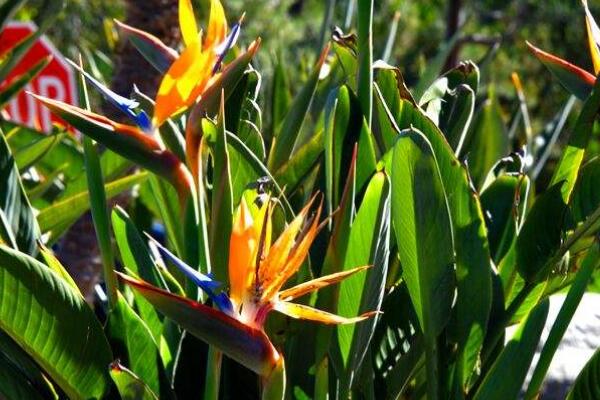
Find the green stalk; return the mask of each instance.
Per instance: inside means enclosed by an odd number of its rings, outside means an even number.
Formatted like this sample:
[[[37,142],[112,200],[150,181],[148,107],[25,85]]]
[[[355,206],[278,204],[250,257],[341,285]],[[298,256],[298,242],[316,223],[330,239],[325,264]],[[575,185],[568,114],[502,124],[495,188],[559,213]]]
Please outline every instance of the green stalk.
[[[318,48],[319,51],[324,47],[327,40],[328,33],[330,32],[331,27],[333,18],[333,14],[335,9],[336,0],[328,0],[326,4],[325,14],[323,20],[321,28],[320,37]]]
[[[205,387],[203,399],[208,400],[218,400],[219,396],[220,384],[222,357],[222,352],[217,349],[213,346],[209,347],[207,362],[207,368],[205,380]]]
[[[391,56],[397,34],[398,24],[399,26],[400,14],[398,10],[394,15],[386,43],[382,57],[382,61],[388,62]]]
[[[109,309],[112,310],[117,302],[117,280],[113,269],[114,257],[110,236],[109,221],[109,216],[104,183],[97,146],[92,139],[84,135],[83,138],[84,160],[88,187],[90,194],[90,207],[100,252],[103,269],[103,273],[106,286]],[[85,108],[90,110],[87,88],[83,76],[81,76],[80,87]]]
[[[372,34],[373,6],[373,0],[358,0],[358,64],[359,62],[357,79],[358,97],[369,128],[371,126],[373,93],[372,86],[373,78],[372,61],[373,57]]]
[[[346,9],[346,13],[344,23],[344,30],[349,30],[351,27],[354,11],[356,4],[356,0],[348,0],[348,3]]]
[[[525,399],[536,399],[553,357],[564,334],[580,302],[592,275],[593,271],[600,265],[600,249],[599,244],[597,241],[589,251],[576,275],[575,279],[558,314],[543,348],[532,378],[525,395]]]

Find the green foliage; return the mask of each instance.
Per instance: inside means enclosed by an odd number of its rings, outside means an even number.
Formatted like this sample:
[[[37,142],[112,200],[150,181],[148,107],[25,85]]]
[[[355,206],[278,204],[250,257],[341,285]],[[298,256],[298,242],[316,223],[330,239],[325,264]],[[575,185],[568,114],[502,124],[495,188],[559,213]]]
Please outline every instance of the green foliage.
[[[597,275],[600,210],[597,118],[600,107],[600,83],[582,85],[550,59],[536,53],[583,102],[568,140],[558,138],[573,103],[556,113],[558,82],[536,86],[542,78],[523,74],[525,86],[515,97],[504,81],[508,50],[485,55],[469,44],[476,27],[487,36],[522,8],[540,10],[533,2],[482,2],[463,5],[474,16],[442,40],[440,2],[348,1],[326,3],[307,0],[291,6],[250,0],[227,2],[230,24],[238,10],[248,10],[236,57],[228,57],[201,94],[159,126],[136,126],[45,98],[38,99],[83,134],[83,141],[58,128],[48,136],[2,119],[0,125],[0,396],[10,399],[97,398],[123,399],[222,398],[390,398],[513,399],[519,396],[548,314],[548,297],[561,289],[569,292],[538,363],[527,396],[536,396],[556,349],[589,281]],[[98,300],[96,316],[50,248],[84,212],[91,210],[103,260],[108,301]],[[120,25],[120,32],[160,73],[178,81],[177,92],[169,101],[181,101],[192,80],[169,69],[179,54],[152,35]],[[582,372],[571,393],[572,399],[588,395],[598,384],[596,354]],[[153,115],[158,102],[136,89],[133,103],[108,93],[112,102],[128,103],[126,113]],[[13,1],[0,5],[0,25],[11,15],[33,17],[38,3]],[[401,68],[375,61],[380,42],[395,43],[388,17],[398,9],[403,13],[397,23],[399,46],[387,45],[386,54]],[[40,63],[0,92],[0,105],[5,103],[39,71]],[[327,24],[343,20],[359,34],[335,31],[331,42],[316,50],[313,42],[328,41]],[[110,51],[98,34],[79,45],[93,53]],[[31,40],[0,61],[0,75],[7,73]],[[264,51],[245,39],[265,26]],[[490,9],[501,9],[500,19],[481,25]],[[39,24],[44,29],[68,15],[56,13]],[[130,199],[115,206],[107,201],[128,190]],[[531,33],[525,22],[518,20],[519,35]],[[447,65],[456,55],[477,59]],[[206,20],[208,1],[201,1],[201,20]],[[551,105],[532,107],[540,95]],[[236,285],[244,287],[245,298],[236,298]],[[332,324],[317,327],[299,318]],[[79,18],[83,21],[99,14],[86,11]],[[510,339],[505,328],[520,324]],[[55,38],[65,34],[53,24]],[[529,106],[535,122],[528,123]]]

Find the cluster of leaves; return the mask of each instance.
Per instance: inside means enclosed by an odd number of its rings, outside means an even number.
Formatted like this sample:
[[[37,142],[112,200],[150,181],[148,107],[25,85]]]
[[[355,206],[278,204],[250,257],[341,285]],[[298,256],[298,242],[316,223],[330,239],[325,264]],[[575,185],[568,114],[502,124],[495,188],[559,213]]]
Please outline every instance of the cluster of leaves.
[[[519,397],[548,313],[548,296],[565,289],[568,296],[552,328],[525,396],[535,399],[561,337],[600,262],[600,163],[587,152],[600,106],[600,83],[546,52],[534,52],[584,104],[545,189],[532,184],[544,167],[573,106],[570,101],[537,137],[533,135],[519,77],[513,77],[518,99],[509,129],[492,86],[483,91],[478,65],[468,60],[438,76],[448,49],[426,66],[418,83],[407,88],[401,69],[373,59],[372,0],[356,1],[357,36],[337,30],[298,89],[283,59],[277,61],[270,79],[270,95],[264,105],[257,98],[264,78],[252,65],[258,41],[221,63],[220,54],[198,73],[184,54],[201,57],[194,22],[181,23],[186,47],[180,55],[144,32],[122,25],[124,35],[166,78],[155,102],[135,90],[131,100],[116,96],[82,70],[85,78],[135,121],[138,126],[119,124],[86,109],[40,99],[84,136],[81,143],[59,130],[47,136],[7,121],[1,121],[0,165],[0,394],[7,398],[229,398],[251,397],[278,398],[443,398],[510,399]],[[316,191],[322,193],[329,218],[294,278],[299,284],[316,277],[307,293],[322,287],[318,293],[302,298],[301,310],[319,309],[342,316],[338,322],[352,322],[377,310],[378,314],[355,324],[321,326],[270,313],[263,328],[222,308],[220,301],[234,292],[230,258],[240,258],[236,224],[243,204],[277,203],[268,213],[273,227],[260,232],[260,243],[271,233],[294,232],[292,251],[304,246],[319,221],[314,219],[300,227],[306,211],[300,211]],[[49,247],[89,208],[92,212],[104,267],[107,317],[96,316]],[[594,356],[571,389],[572,398],[597,398],[599,356]],[[117,205],[109,214],[107,199],[136,186],[129,213]],[[166,250],[140,234],[151,229],[153,220],[164,226]],[[21,2],[12,0],[0,9],[3,23]],[[17,51],[1,60],[0,70],[9,69]],[[590,37],[591,53],[600,60],[597,42]],[[332,321],[333,316],[311,312],[315,320]],[[330,276],[347,278],[325,289]],[[519,324],[513,336],[505,339],[507,326]],[[250,206],[249,212],[259,221],[261,207]],[[120,286],[115,269],[128,273]],[[207,296],[197,289],[211,282]],[[206,40],[221,35],[209,28]],[[270,254],[256,254],[258,264]],[[197,79],[203,82],[186,79],[188,70]],[[81,99],[88,99],[83,81]],[[107,147],[101,153],[95,140]],[[142,171],[130,173],[135,163]],[[213,278],[224,286],[212,287]]]

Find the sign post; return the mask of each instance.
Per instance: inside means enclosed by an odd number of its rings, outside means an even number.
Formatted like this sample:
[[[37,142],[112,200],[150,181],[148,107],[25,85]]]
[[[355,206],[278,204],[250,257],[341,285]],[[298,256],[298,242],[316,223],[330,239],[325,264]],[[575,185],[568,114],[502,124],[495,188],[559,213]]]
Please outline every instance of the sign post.
[[[42,36],[37,40],[20,61],[11,71],[4,82],[0,82],[0,89],[25,72],[47,56],[51,55],[52,59],[44,69],[17,95],[11,100],[5,110],[12,121],[47,132],[51,132],[52,122],[61,122],[59,118],[54,116],[42,105],[25,92],[28,91],[77,106],[77,90],[75,73],[55,47],[50,43],[46,37]],[[0,57],[22,40],[37,30],[35,24],[28,22],[9,22],[0,34]]]

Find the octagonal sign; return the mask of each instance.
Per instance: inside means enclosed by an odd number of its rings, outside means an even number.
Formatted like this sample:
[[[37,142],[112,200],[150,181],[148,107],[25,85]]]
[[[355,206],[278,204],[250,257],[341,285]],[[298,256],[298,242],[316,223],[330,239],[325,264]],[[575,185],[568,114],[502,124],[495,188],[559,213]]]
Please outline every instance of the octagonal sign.
[[[73,70],[66,62],[63,57],[45,36],[41,36],[33,45],[19,62],[11,71],[6,80],[0,83],[0,88],[6,86],[15,78],[25,72],[47,56],[51,55],[52,59],[46,67],[17,95],[11,100],[5,109],[11,120],[47,132],[51,130],[53,122],[61,122],[61,120],[50,113],[48,109],[25,93],[28,91],[77,106],[77,97],[76,76]],[[0,57],[29,35],[37,30],[35,24],[28,22],[9,22],[0,34]]]

